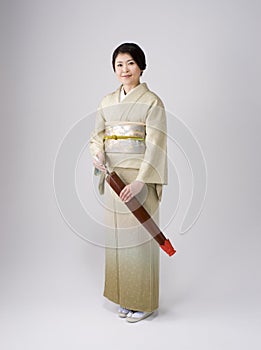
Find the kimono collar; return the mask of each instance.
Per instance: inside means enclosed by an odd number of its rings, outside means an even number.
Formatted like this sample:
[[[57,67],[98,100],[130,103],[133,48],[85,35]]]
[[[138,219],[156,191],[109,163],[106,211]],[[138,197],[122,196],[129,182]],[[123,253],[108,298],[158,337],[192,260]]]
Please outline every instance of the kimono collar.
[[[119,103],[132,102],[139,98],[145,93],[149,91],[149,90],[146,83],[141,83],[134,88],[127,94],[126,95],[123,100],[120,99],[120,95],[122,90],[122,84],[116,91],[116,96]]]

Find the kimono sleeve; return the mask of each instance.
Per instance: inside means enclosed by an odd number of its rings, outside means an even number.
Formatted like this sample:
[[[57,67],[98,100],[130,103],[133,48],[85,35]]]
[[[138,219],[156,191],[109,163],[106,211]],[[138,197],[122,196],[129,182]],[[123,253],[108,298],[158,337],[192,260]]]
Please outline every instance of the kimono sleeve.
[[[104,145],[103,141],[105,126],[105,121],[102,108],[100,104],[96,114],[95,124],[95,128],[91,134],[90,139],[89,146],[90,152],[93,157],[97,155],[100,152],[104,152]],[[98,176],[100,177],[99,182],[98,189],[99,187],[99,193],[102,194],[104,193],[104,188],[105,174],[96,168],[94,168],[94,175]]]
[[[167,128],[166,115],[165,110],[163,104],[158,101],[156,101],[149,111],[146,120],[146,139],[145,137],[146,148],[143,160],[140,167],[138,175],[136,179],[145,183],[149,183],[156,184],[156,188],[158,186],[159,192],[161,189],[161,185],[166,185],[168,180],[167,177]]]
[[[90,139],[89,146],[90,152],[93,157],[97,155],[100,152],[104,152],[104,146],[103,141],[105,126],[105,121],[102,108],[100,104],[96,114],[95,124],[95,128],[91,134]]]

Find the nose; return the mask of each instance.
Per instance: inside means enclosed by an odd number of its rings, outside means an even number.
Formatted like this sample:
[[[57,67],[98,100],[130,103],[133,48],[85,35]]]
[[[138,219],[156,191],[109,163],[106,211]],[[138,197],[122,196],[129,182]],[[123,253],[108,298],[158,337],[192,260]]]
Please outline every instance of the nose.
[[[128,72],[129,68],[128,69],[128,64],[123,64],[123,72]]]

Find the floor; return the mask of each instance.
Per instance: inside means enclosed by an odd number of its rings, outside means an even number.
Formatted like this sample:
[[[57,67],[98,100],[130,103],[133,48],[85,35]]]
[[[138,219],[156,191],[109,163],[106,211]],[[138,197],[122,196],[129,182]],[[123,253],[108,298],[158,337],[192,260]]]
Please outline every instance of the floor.
[[[78,349],[99,349],[103,348],[110,349],[133,349],[140,345],[147,349],[171,348],[181,350],[186,349],[215,350],[238,349],[259,349],[261,344],[259,335],[260,329],[260,309],[255,311],[255,301],[251,301],[253,307],[246,305],[239,306],[237,302],[227,304],[223,302],[219,303],[217,298],[211,297],[207,300],[186,298],[172,305],[167,297],[161,303],[160,309],[148,318],[135,324],[131,324],[117,316],[117,306],[100,296],[93,297],[91,301],[83,298],[69,297],[69,294],[54,301],[47,300],[37,301],[24,300],[24,303],[14,301],[12,306],[4,307],[1,312],[1,348],[7,350]]]

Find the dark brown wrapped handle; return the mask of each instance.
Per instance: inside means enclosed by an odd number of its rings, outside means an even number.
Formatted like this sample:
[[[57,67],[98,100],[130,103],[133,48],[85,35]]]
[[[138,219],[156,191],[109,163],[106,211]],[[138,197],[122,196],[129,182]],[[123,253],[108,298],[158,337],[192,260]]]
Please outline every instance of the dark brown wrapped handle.
[[[137,219],[147,230],[152,236],[159,244],[162,249],[171,257],[176,251],[171,244],[171,242],[166,238],[150,215],[137,199],[138,198],[134,197],[129,201],[125,203],[126,205]],[[126,185],[119,177],[115,171],[106,176],[106,181],[115,192],[119,196],[122,190]]]

